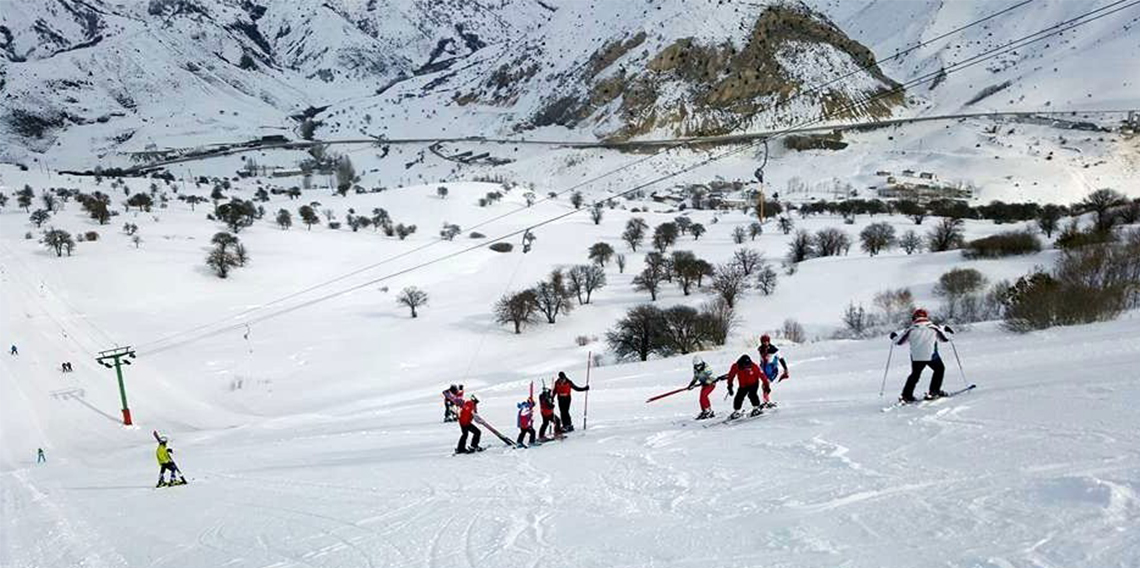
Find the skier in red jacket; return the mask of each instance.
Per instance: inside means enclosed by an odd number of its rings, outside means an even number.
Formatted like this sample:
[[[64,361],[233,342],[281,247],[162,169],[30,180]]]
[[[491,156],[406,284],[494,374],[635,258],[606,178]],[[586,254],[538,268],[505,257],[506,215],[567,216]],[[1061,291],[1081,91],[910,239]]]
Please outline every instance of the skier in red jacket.
[[[483,448],[478,445],[481,437],[481,430],[474,426],[474,419],[477,414],[477,405],[479,401],[477,397],[473,395],[463,403],[459,416],[459,424],[461,428],[461,436],[458,442],[456,452],[458,454],[482,451]],[[471,434],[471,446],[467,448],[467,442],[468,434]]]
[[[560,437],[562,434],[561,424],[559,419],[555,414],[554,400],[553,395],[549,388],[543,386],[539,399],[540,413],[542,417],[542,423],[539,430],[539,439],[544,441],[548,439],[546,435],[547,428],[550,427],[554,437]]]
[[[559,372],[558,378],[554,381],[554,392],[558,400],[558,404],[561,416],[561,424],[563,432],[572,432],[574,429],[570,413],[571,394],[572,390],[577,391],[589,391],[589,386],[580,387],[574,383],[566,376],[564,372]]]
[[[765,401],[767,401],[770,391],[768,378],[760,368],[752,361],[748,355],[743,355],[732,366],[728,374],[728,393],[732,395],[734,390],[733,383],[734,379],[739,379],[739,390],[736,391],[734,401],[734,412],[730,415],[729,420],[742,417],[741,409],[746,396],[754,407],[750,415],[755,416],[762,413],[761,403],[758,394],[759,387],[763,385]]]

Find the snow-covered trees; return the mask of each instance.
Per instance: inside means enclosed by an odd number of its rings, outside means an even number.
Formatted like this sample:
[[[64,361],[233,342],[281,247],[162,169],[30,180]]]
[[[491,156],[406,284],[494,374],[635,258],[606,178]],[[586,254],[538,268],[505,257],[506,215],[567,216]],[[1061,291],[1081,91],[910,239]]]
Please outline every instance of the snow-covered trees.
[[[598,202],[593,205],[590,209],[590,215],[591,219],[595,225],[599,225],[602,220],[604,216],[604,211],[602,202]]]
[[[218,206],[216,210],[216,216],[221,221],[234,233],[239,233],[241,229],[251,226],[258,214],[257,208],[253,202],[235,198],[229,202]]]
[[[39,229],[43,223],[50,219],[51,214],[48,210],[42,209],[38,209],[30,214],[29,220]]]
[[[566,274],[567,287],[577,298],[579,305],[589,304],[593,292],[605,286],[606,282],[606,277],[603,269],[597,264],[579,265],[570,268]]]
[[[427,293],[415,287],[406,287],[401,291],[397,297],[397,303],[409,308],[413,319],[418,317],[417,308],[427,305],[429,298]]]
[[[716,269],[710,287],[713,292],[723,299],[729,308],[734,308],[736,300],[748,287],[746,276],[734,263],[721,264]]]
[[[276,224],[282,229],[286,230],[290,228],[292,224],[292,214],[287,209],[281,208],[277,213],[275,219]]]
[[[551,273],[549,278],[540,282],[532,289],[538,311],[544,315],[549,324],[556,323],[557,316],[561,314],[568,314],[573,308],[573,304],[570,299],[572,294],[567,285],[564,273],[559,269],[555,269]]]
[[[447,223],[445,222],[440,232],[440,237],[445,240],[451,241],[462,232],[462,231],[459,225]]]
[[[837,256],[841,254],[847,254],[851,245],[851,240],[847,233],[840,229],[836,228],[825,228],[818,231],[815,236],[815,254],[820,257]]]
[[[632,251],[636,251],[638,246],[640,246],[644,239],[646,231],[648,230],[648,225],[643,219],[634,217],[628,220],[624,231],[622,235],[622,239],[629,246]]]
[[[605,266],[614,254],[614,250],[612,246],[604,242],[597,242],[589,248],[588,257],[589,259],[600,266]]]
[[[655,228],[652,241],[655,249],[663,255],[669,247],[674,245],[678,237],[679,232],[677,226],[671,222],[666,222],[659,225]]]
[[[945,217],[927,234],[927,247],[932,252],[942,252],[954,249],[960,248],[964,242],[963,223],[961,219]]]
[[[909,230],[901,236],[898,242],[899,246],[909,255],[917,252],[921,252],[923,248],[923,243],[921,237],[918,236],[916,232],[912,230]]]
[[[656,301],[660,283],[666,279],[668,275],[668,263],[662,254],[655,251],[647,254],[645,261],[645,266],[640,274],[632,280],[636,290],[649,292],[651,296],[651,301]]]

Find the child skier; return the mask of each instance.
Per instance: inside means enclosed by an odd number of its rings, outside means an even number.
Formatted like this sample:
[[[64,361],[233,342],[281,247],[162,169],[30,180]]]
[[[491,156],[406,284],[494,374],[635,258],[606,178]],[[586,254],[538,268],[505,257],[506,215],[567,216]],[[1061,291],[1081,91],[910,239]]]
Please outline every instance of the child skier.
[[[574,429],[570,412],[570,407],[572,390],[577,391],[589,391],[589,386],[582,387],[575,384],[566,376],[564,372],[559,372],[558,377],[554,383],[554,392],[557,396],[559,409],[561,416],[561,424],[563,432],[572,432]]]
[[[779,382],[790,378],[786,361],[783,357],[775,357],[775,355],[779,350],[776,346],[771,343],[771,337],[767,334],[763,334],[760,339],[760,344],[758,347],[758,353],[762,356],[766,353],[774,356],[778,361],[784,372],[779,377]],[[773,374],[768,374],[770,380],[775,380],[776,376]]]
[[[461,436],[458,442],[456,452],[457,454],[472,453],[484,450],[479,445],[482,431],[473,424],[477,411],[478,398],[473,395],[463,404],[460,412],[458,421],[461,429]],[[471,447],[466,446],[469,433],[471,436]]]
[[[941,327],[931,322],[928,313],[925,309],[919,308],[914,311],[911,325],[901,332],[892,332],[889,337],[897,345],[910,344],[911,372],[906,381],[899,401],[907,403],[915,402],[914,391],[925,367],[929,366],[934,371],[925,399],[931,400],[948,395],[941,389],[945,368],[940,358],[937,347],[937,342],[949,342],[948,334],[954,333],[949,327]]]
[[[542,419],[542,423],[539,430],[539,438],[542,442],[548,440],[546,433],[549,426],[552,430],[552,435],[556,438],[562,436],[562,428],[559,418],[555,415],[554,408],[554,400],[552,392],[544,385],[539,397],[540,412]]]
[[[532,397],[528,399],[517,404],[518,412],[517,424],[520,431],[517,440],[517,445],[522,446],[524,443],[524,439],[529,433],[529,444],[535,444],[536,433],[533,426],[533,410],[535,403]]]
[[[714,377],[708,366],[698,355],[693,358],[693,377],[687,388],[692,389],[699,385],[701,388],[699,398],[701,413],[694,419],[699,420],[711,418],[715,415],[711,407],[711,403],[709,397],[715,388],[716,382],[725,377]]]
[[[41,448],[37,448],[37,463],[42,463],[46,462],[46,457],[43,449]]]
[[[167,446],[167,439],[163,437],[158,439],[158,446],[156,450],[156,457],[160,467],[160,477],[156,487],[179,485],[187,483],[171,456],[174,451]],[[164,475],[166,471],[170,471],[169,482],[164,481]],[[175,480],[175,474],[177,474],[179,479]]]
[[[734,412],[730,415],[729,420],[741,418],[743,401],[747,396],[753,407],[751,417],[763,413],[759,397],[757,394],[762,382],[764,389],[765,402],[767,400],[770,389],[767,376],[745,353],[732,366],[727,376],[728,384],[728,391],[730,395],[734,394],[733,380],[739,378],[739,390],[735,393],[734,404]]]
[[[768,408],[774,408],[776,403],[770,401],[771,383],[785,380],[788,376],[785,363],[783,375],[779,375],[780,369],[780,365],[784,363],[782,358],[774,354],[775,346],[770,350],[764,349],[762,344],[760,349],[761,359],[759,366],[764,375],[763,390],[764,401],[761,407]]]

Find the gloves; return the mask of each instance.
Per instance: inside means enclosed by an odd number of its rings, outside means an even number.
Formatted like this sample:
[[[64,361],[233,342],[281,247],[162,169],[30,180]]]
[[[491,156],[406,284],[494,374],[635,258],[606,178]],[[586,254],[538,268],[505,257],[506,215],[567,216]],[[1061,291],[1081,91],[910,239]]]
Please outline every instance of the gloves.
[[[728,393],[729,395],[733,395],[734,393],[734,388],[731,386],[729,386],[728,389]]]
[[[889,334],[889,338],[892,340],[893,340],[897,339],[898,335],[898,333],[896,332],[892,332]]]
[[[584,388],[585,391],[589,391],[590,390],[590,386],[588,385],[587,384]]]
[[[787,379],[790,378],[788,373],[786,372],[785,371],[780,377],[778,382],[782,382],[782,381]]]
[[[948,326],[944,326],[943,329],[946,333],[954,334],[954,332],[952,328]]]

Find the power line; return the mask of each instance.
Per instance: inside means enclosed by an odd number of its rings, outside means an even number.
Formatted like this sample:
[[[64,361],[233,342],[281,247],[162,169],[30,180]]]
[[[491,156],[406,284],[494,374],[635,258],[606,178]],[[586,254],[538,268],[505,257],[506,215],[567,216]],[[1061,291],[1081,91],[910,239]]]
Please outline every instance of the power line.
[[[904,92],[906,88],[933,80],[938,76],[958,71],[1083,25],[1138,4],[1140,0],[1136,0],[1126,6],[1084,21],[1079,20],[1124,3],[1128,0],[1118,1],[1068,20],[1056,24],[948,66],[862,100],[852,102],[839,111],[853,110],[882,98]],[[510,232],[497,238],[462,249],[387,275],[289,307],[261,316],[249,319],[247,323],[258,322],[294,311],[431,265],[518,235],[526,231],[563,219],[581,211],[576,209],[542,221],[527,228]],[[701,161],[632,188],[613,196],[620,197],[747,150],[761,142],[786,135],[792,131],[805,125],[826,120],[826,115],[816,119],[786,128],[764,139]],[[403,257],[436,243],[437,241],[352,273],[354,275],[399,257]],[[196,340],[191,338],[151,350],[159,353]],[[232,325],[199,336],[204,338],[236,328]],[[151,343],[158,344],[174,337],[193,332],[189,331],[173,335]],[[326,285],[321,284],[289,297],[293,297]],[[194,329],[195,331],[214,325],[208,324]],[[500,219],[515,212],[510,212],[495,218]],[[235,326],[239,328],[247,324],[240,323]],[[348,277],[344,276],[333,280],[338,281]],[[284,300],[276,300],[272,303],[278,303]],[[1033,37],[1048,33],[1041,37]]]

